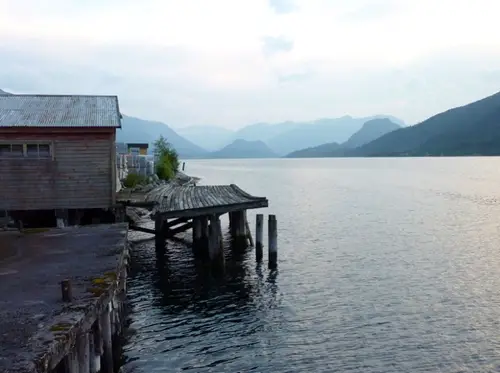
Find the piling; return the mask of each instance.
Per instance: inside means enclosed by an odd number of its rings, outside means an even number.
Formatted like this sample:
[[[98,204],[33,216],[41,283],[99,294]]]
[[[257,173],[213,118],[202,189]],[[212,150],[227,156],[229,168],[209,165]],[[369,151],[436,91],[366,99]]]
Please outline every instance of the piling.
[[[79,337],[77,341],[77,350],[79,369],[79,373],[90,373],[90,359],[89,338],[89,334],[86,332],[82,332]]]
[[[210,215],[209,238],[209,249],[208,247],[209,254],[209,258],[212,265],[217,268],[223,268],[224,264],[224,255],[223,248],[221,244],[221,239],[220,235],[221,229],[220,219],[215,215]]]
[[[193,226],[192,231],[193,236],[192,238],[193,246],[193,250],[196,254],[200,249],[200,245],[202,238],[202,223],[201,218],[197,217],[198,218],[193,218]]]
[[[165,236],[164,221],[162,217],[158,215],[155,219],[155,245],[156,253],[160,255],[164,255],[165,251]]]
[[[230,220],[231,234],[233,238],[233,242],[238,246],[247,246],[247,237],[246,226],[245,211],[235,211],[230,214]]]
[[[261,262],[263,258],[263,224],[264,218],[263,214],[257,214],[256,217],[256,235],[255,248],[256,258],[257,262]]]
[[[112,339],[112,335],[110,315],[110,310],[111,306],[109,303],[101,315],[100,320],[101,333],[102,341],[103,345],[102,368],[103,373],[113,373],[113,360]]]
[[[268,220],[268,264],[270,269],[275,269],[277,266],[278,247],[277,246],[277,221],[275,215],[269,215]]]
[[[245,228],[246,236],[248,241],[248,245],[253,247],[254,245],[254,244],[250,228],[248,221],[247,215],[247,211],[245,209],[244,214]]]

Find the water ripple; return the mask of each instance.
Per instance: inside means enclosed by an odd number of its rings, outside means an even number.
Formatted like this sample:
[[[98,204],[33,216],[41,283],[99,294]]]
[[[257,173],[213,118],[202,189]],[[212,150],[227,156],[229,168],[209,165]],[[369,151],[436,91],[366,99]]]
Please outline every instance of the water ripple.
[[[223,277],[213,278],[193,260],[189,248],[177,243],[170,243],[166,260],[162,263],[156,261],[152,242],[145,241],[134,246],[128,297],[131,305],[130,323],[124,352],[127,372],[353,372],[357,373],[394,372],[495,372],[500,370],[500,252],[498,248],[500,197],[497,157],[477,159],[348,160],[189,161],[190,172],[200,176],[208,183],[236,183],[258,195],[267,195],[271,202],[270,212],[278,216],[280,254],[279,271],[270,271],[255,264],[253,253],[226,253],[227,269]],[[256,214],[249,211],[249,217],[253,222]]]

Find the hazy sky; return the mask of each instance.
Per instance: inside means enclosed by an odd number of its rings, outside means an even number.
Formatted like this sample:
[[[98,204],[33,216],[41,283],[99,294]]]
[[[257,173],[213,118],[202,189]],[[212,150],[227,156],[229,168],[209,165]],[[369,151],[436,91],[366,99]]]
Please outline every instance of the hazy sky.
[[[18,93],[56,93],[117,94],[124,114],[163,121],[174,126],[213,124],[233,128],[260,121],[306,120],[349,115],[393,114],[412,124],[440,111],[476,100],[500,90],[500,0],[186,0],[0,0],[0,88]]]

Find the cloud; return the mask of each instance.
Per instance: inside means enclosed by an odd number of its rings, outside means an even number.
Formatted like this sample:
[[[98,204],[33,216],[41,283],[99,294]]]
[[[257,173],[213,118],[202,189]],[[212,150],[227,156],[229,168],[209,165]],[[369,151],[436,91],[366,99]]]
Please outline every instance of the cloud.
[[[345,15],[346,18],[352,21],[356,21],[361,22],[365,21],[382,20],[385,18],[395,14],[401,7],[401,1],[396,2],[395,0],[367,0],[359,4],[355,4],[354,9],[347,11]]]
[[[296,5],[294,0],[269,0],[269,6],[278,14],[286,14],[291,13],[297,9]]]
[[[0,0],[0,88],[19,92],[119,94],[121,109],[127,114],[164,121],[178,126],[211,123],[233,128],[259,121],[307,120],[349,114],[356,116],[386,113],[401,117],[410,123],[419,121],[437,112],[484,97],[499,90],[500,43],[496,16],[500,11],[499,0],[476,0],[473,4],[465,0],[398,0],[395,7],[394,0],[296,0],[291,8],[281,5],[281,13],[271,10],[269,0],[184,0],[145,0],[139,4],[131,0],[98,1],[54,0],[43,4],[34,0]]]
[[[276,53],[283,52],[288,52],[292,50],[294,45],[293,41],[286,38],[282,36],[276,37],[267,36],[262,38],[263,47],[263,51],[265,55],[272,55]]]

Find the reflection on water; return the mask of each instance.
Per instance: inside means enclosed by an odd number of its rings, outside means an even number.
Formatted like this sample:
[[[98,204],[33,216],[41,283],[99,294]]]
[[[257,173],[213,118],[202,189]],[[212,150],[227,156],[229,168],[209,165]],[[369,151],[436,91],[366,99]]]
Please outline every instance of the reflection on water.
[[[146,372],[389,372],[496,372],[500,369],[500,252],[498,243],[500,214],[500,160],[496,158],[466,158],[462,159],[412,159],[189,161],[186,170],[210,183],[235,183],[257,195],[266,195],[270,201],[269,213],[278,215],[279,270],[269,271],[266,262],[257,266],[253,251],[226,252],[226,272],[221,276],[212,276],[207,268],[195,261],[190,249],[180,243],[170,242],[165,260],[156,261],[153,241],[143,241],[134,246],[129,292],[131,325],[125,348],[125,371]],[[248,216],[253,223],[256,215],[253,211]]]
[[[214,276],[208,267],[195,260],[190,249],[181,243],[169,242],[167,255],[163,258],[156,258],[153,241],[143,241],[134,245],[129,288],[129,298],[132,307],[130,341],[138,340],[126,349],[126,370],[150,371],[181,368],[185,371],[221,371],[221,365],[232,371],[231,364],[238,360],[243,352],[258,347],[262,342],[252,336],[268,329],[267,323],[272,314],[279,311],[278,271],[268,271],[266,265],[253,262],[251,250],[227,250],[225,273]],[[161,354],[162,359],[150,358],[155,354]],[[137,360],[146,364],[133,364]],[[226,239],[226,245],[230,247],[230,242]]]

